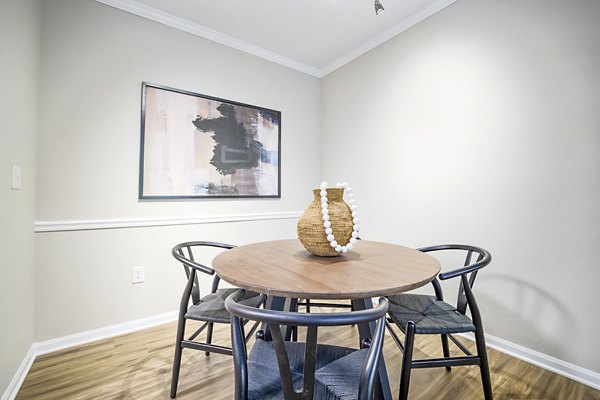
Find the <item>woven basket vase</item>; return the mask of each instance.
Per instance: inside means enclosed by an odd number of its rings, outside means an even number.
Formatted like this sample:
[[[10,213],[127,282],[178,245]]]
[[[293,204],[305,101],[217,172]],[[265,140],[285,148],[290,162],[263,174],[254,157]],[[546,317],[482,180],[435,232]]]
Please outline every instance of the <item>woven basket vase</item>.
[[[320,189],[313,189],[314,199],[308,206],[298,221],[297,232],[299,239],[305,248],[314,255],[321,256],[336,256],[341,255],[333,249],[327,239],[325,232],[320,196]],[[344,188],[328,188],[327,191],[329,213],[331,225],[335,239],[340,244],[345,245],[350,240],[353,230],[353,220],[351,208],[343,201]]]

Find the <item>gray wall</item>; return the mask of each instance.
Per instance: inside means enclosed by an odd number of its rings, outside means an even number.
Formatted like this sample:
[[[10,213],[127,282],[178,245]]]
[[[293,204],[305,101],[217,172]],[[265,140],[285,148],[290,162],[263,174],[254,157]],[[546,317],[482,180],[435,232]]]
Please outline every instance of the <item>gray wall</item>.
[[[188,217],[230,214],[300,211],[311,201],[311,189],[320,182],[318,158],[319,124],[319,80],[304,74],[93,1],[57,0],[43,3],[41,107],[39,150],[38,221],[51,221],[162,217]],[[215,240],[239,244],[260,240],[295,237],[295,220],[287,220],[95,231],[37,233],[36,342],[176,310],[184,281],[182,269],[170,257],[170,249],[175,243],[186,240]],[[282,111],[282,199],[263,199],[139,202],[137,197],[140,133],[140,97],[142,80]],[[146,269],[146,283],[131,285],[131,268],[143,264]]]
[[[39,60],[41,3],[36,0],[0,0],[0,87],[2,91],[0,98],[0,191],[0,319],[2,326],[0,333],[0,393],[4,392],[32,344],[34,335],[34,272],[35,254],[33,223],[35,216],[36,168],[36,138],[38,130]],[[22,169],[22,190],[11,190],[11,165],[19,165]]]
[[[415,246],[447,242],[467,242],[487,247],[495,258],[490,267],[481,274],[476,285],[487,333],[600,373],[600,360],[596,349],[600,348],[599,323],[597,316],[600,246],[600,54],[597,42],[600,35],[600,1],[524,1],[461,0],[322,80],[322,106],[323,170],[328,179],[351,180],[362,215],[362,236],[371,239],[380,239]]]

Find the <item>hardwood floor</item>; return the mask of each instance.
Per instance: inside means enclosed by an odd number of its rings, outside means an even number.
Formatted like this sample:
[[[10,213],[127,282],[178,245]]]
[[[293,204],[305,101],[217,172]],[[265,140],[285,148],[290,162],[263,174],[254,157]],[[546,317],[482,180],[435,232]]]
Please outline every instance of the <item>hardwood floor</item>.
[[[16,399],[168,399],[176,324],[172,323],[166,325],[69,349],[38,357],[34,363]],[[495,400],[510,399],[561,400],[600,400],[600,392],[581,384],[493,350],[488,349]],[[177,399],[231,399],[233,395],[233,370],[231,357],[213,354],[206,358],[203,352],[184,350],[178,394]],[[410,400],[451,399],[483,399],[478,367],[454,367],[450,373],[443,368],[414,370],[411,379]],[[401,353],[387,336],[384,351],[394,399],[398,393]],[[319,339],[325,342],[354,346],[357,342],[357,327],[322,328]],[[439,337],[422,337],[417,337],[415,348],[415,357],[422,358],[442,355]],[[215,328],[216,342],[227,344],[229,339],[229,326],[221,325]],[[473,347],[470,341],[464,340],[468,347]]]

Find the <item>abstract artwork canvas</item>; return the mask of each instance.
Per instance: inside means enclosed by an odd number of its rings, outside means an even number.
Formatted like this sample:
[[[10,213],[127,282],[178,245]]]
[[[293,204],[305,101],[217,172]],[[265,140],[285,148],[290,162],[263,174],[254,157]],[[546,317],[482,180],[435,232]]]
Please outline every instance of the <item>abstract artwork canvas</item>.
[[[281,112],[273,110],[148,83],[142,83],[141,145],[139,199],[146,199],[242,197],[280,197],[280,156]]]

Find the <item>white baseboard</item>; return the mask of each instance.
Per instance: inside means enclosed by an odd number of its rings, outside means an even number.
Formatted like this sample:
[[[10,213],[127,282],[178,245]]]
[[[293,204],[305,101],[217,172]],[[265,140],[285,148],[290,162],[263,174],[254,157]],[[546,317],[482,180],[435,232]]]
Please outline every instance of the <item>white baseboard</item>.
[[[486,346],[513,357],[566,377],[598,390],[600,390],[600,373],[595,372],[564,361],[536,351],[510,342],[492,335],[486,334]],[[470,340],[474,340],[473,334],[461,334],[460,336],[464,337]]]
[[[11,400],[15,399],[17,394],[35,359],[35,355],[32,344],[29,350],[18,369],[10,383],[0,399],[1,400]]]
[[[178,311],[168,313],[109,326],[62,337],[41,342],[33,343],[15,375],[0,400],[14,400],[31,367],[37,356],[42,355],[92,342],[117,336],[149,328],[174,321],[178,318]]]
[[[175,311],[159,315],[105,327],[70,335],[33,344],[35,355],[37,356],[96,341],[121,335],[153,327],[176,320],[179,313]]]
[[[36,357],[45,354],[88,343],[129,333],[171,322],[177,320],[177,311],[83,332],[76,334],[41,342],[34,343],[30,349],[0,400],[14,400]],[[486,334],[486,343],[488,347],[581,383],[596,389],[600,390],[600,374],[595,372],[510,342],[491,335]],[[473,335],[465,334],[461,336],[473,341]]]

